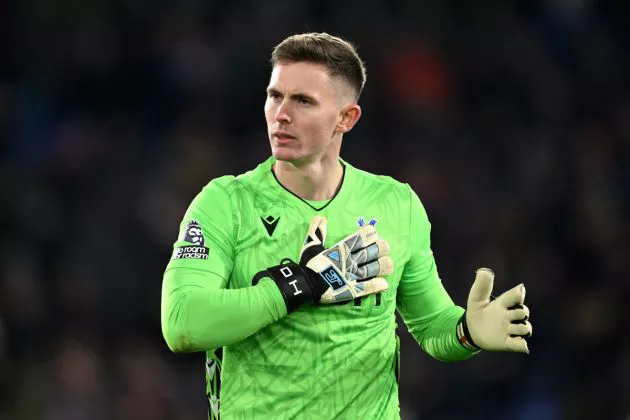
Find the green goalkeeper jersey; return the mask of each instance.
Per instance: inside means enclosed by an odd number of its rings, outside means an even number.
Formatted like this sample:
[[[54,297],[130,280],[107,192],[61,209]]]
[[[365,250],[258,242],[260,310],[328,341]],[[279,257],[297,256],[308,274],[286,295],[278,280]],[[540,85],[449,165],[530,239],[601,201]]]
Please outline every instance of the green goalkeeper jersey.
[[[398,384],[399,354],[395,314],[396,309],[424,351],[438,360],[462,360],[474,354],[457,342],[456,325],[464,310],[454,304],[441,283],[430,246],[430,224],[422,204],[410,187],[389,177],[374,175],[360,170],[343,161],[344,173],[340,188],[332,199],[322,202],[305,201],[283,187],[272,172],[274,159],[270,158],[253,170],[236,177],[226,176],[211,181],[193,200],[182,221],[172,257],[165,271],[162,295],[162,327],[166,341],[174,351],[208,351],[208,392],[211,417],[229,419],[399,419]],[[310,221],[315,214],[328,218],[328,233],[325,246],[330,246],[365,224],[374,224],[380,236],[389,242],[395,266],[394,272],[386,277],[390,288],[385,292],[337,305],[307,305],[288,315],[281,293],[269,278],[252,287],[252,280],[257,273],[287,257],[297,262]],[[220,370],[220,395],[216,383]]]

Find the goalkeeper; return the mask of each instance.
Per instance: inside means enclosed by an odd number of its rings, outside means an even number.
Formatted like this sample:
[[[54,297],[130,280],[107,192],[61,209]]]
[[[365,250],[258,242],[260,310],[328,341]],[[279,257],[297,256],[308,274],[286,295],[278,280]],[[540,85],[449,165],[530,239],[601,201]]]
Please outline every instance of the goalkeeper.
[[[163,279],[161,315],[163,336],[172,352],[207,352],[207,388],[210,418],[266,419],[287,418],[314,419],[399,419],[398,393],[399,350],[395,317],[396,309],[424,352],[441,361],[465,360],[482,350],[528,352],[526,337],[532,333],[528,308],[524,305],[525,289],[521,284],[492,300],[494,274],[487,268],[478,269],[465,308],[455,305],[441,283],[430,245],[430,223],[418,197],[407,184],[359,170],[340,158],[341,138],[358,122],[362,112],[357,102],[365,82],[365,68],[353,47],[343,39],[320,33],[292,35],[274,48],[271,59],[272,70],[265,103],[265,113],[272,156],[253,170],[238,176],[226,176],[211,181],[194,199],[185,214]]]

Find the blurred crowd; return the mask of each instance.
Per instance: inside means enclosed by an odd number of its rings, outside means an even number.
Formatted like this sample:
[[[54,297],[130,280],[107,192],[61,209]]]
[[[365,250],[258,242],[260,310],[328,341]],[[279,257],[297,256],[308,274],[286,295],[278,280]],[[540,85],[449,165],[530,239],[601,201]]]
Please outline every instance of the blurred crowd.
[[[496,273],[495,293],[524,281],[534,329],[529,355],[483,354],[460,364],[443,364],[428,358],[398,322],[403,342],[400,400],[403,419],[630,419],[630,336],[626,316],[630,285],[630,3],[574,0],[483,2],[372,0],[342,2],[318,0],[220,2],[192,0],[164,3],[136,0],[9,1],[0,6],[0,232],[0,420],[200,419],[205,417],[204,356],[171,354],[162,340],[159,319],[161,280],[182,215],[193,196],[214,176],[242,173],[269,156],[263,113],[271,47],[293,32],[324,31],[345,37],[357,45],[368,67],[368,82],[361,101],[364,118],[344,140],[341,156],[357,167],[410,183],[424,203],[432,223],[432,242],[442,280],[457,304],[464,305],[477,266],[491,266]]]

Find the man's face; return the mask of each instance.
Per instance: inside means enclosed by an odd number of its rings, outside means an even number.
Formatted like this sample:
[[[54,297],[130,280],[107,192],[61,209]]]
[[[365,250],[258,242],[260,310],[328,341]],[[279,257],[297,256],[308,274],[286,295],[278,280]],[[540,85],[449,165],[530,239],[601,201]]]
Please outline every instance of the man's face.
[[[331,79],[325,66],[306,62],[278,63],[272,71],[265,104],[265,114],[272,153],[276,159],[297,164],[310,161],[314,158],[325,154],[333,146],[333,140],[338,124],[341,120],[342,105],[339,82]]]

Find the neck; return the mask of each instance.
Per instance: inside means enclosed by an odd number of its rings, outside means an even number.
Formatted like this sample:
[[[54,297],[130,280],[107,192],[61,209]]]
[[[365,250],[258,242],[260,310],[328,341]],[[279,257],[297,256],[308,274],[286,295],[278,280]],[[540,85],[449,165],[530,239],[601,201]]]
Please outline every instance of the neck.
[[[332,198],[336,192],[343,176],[343,168],[337,156],[333,158],[324,159],[297,166],[290,162],[284,161],[275,161],[273,168],[276,177],[281,184],[290,191],[300,197],[307,200],[326,200]]]

